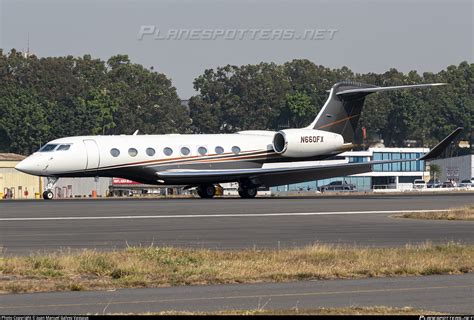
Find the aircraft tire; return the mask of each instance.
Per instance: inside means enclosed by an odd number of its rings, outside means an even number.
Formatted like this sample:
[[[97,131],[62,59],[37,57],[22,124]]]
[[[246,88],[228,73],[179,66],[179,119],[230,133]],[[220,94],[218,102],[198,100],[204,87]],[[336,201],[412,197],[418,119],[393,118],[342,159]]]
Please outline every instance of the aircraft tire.
[[[214,185],[210,184],[208,185],[200,185],[197,190],[198,195],[202,198],[208,198],[206,199],[213,198],[216,192],[216,189]]]
[[[44,191],[42,195],[44,200],[52,200],[54,197],[54,195],[52,191],[51,190],[47,190],[45,191]]]
[[[245,199],[254,198],[257,194],[257,188],[255,187],[246,187],[242,188],[239,188],[238,192],[241,198],[247,198]]]

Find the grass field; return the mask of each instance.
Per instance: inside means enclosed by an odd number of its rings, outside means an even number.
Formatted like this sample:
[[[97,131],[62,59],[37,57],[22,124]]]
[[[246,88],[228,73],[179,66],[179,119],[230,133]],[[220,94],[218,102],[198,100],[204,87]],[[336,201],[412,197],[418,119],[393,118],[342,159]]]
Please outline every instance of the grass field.
[[[132,247],[122,250],[110,252],[99,252],[91,250],[76,252],[63,251],[50,254],[38,254],[27,256],[0,256],[0,292],[26,292],[103,289],[208,284],[268,282],[276,282],[296,280],[407,276],[414,275],[453,274],[474,272],[474,245],[464,245],[453,243],[435,245],[427,243],[422,245],[393,248],[376,248],[343,246],[315,245],[301,248],[278,250],[256,250],[218,251],[203,249],[191,249],[148,247]]]
[[[447,211],[431,212],[418,212],[406,213],[401,215],[397,215],[396,217],[416,219],[439,220],[463,220],[474,221],[474,205],[469,206],[458,208],[454,208]]]

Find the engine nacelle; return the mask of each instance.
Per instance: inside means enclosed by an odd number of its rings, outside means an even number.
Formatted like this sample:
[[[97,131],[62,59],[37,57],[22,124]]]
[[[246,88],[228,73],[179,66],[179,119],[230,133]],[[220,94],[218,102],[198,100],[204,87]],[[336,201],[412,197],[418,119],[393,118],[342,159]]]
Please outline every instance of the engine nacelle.
[[[281,130],[274,135],[273,142],[273,147],[274,151],[284,156],[294,158],[309,157],[331,153],[343,146],[344,142],[343,138],[341,135],[334,133],[325,131],[310,129],[288,129],[286,130]]]

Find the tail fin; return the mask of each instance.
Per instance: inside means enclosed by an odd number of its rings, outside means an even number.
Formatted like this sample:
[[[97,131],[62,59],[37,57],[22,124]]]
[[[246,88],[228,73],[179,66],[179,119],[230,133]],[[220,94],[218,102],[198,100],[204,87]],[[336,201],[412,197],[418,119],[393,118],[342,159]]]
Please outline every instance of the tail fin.
[[[356,130],[366,96],[374,92],[411,88],[417,88],[444,85],[444,83],[411,85],[384,87],[354,82],[340,82],[333,85],[330,91],[329,97],[325,104],[313,122],[306,128],[309,129],[315,129],[337,133],[342,135],[345,143],[353,143],[355,130]]]

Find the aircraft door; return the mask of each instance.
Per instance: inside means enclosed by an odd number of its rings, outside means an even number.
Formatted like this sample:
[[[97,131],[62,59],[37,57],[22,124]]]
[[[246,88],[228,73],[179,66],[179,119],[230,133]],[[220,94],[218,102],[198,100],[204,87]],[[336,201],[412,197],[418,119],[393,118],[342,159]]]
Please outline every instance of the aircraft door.
[[[86,167],[85,168],[86,170],[91,169],[96,169],[99,167],[100,161],[100,155],[98,146],[95,140],[89,139],[83,141],[86,149],[87,155]]]

